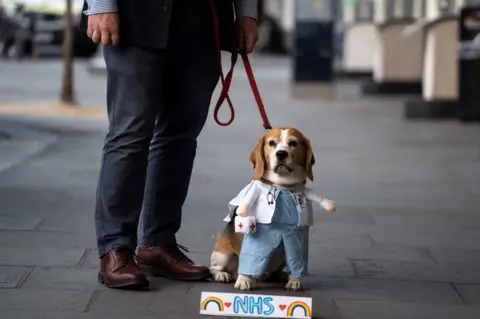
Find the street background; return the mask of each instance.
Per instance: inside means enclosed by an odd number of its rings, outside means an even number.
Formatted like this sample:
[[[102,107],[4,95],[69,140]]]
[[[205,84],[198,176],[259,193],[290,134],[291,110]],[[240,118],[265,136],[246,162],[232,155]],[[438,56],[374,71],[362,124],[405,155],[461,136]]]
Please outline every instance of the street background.
[[[405,102],[411,96],[362,94],[361,80],[335,78],[332,98],[313,96],[294,98],[292,91],[292,55],[257,52],[251,56],[252,65],[272,126],[295,126],[311,139],[316,158],[312,188],[318,193],[336,201],[338,208],[332,215],[316,209],[310,244],[310,276],[306,280],[306,290],[292,295],[313,297],[313,318],[321,319],[480,319],[480,124],[460,122],[456,119],[405,119]],[[106,133],[106,81],[101,56],[75,59],[72,85],[78,104],[72,105],[59,104],[64,65],[60,56],[19,58],[13,55],[0,61],[0,319],[187,318],[198,317],[201,291],[235,292],[233,285],[207,282],[174,282],[159,278],[151,279],[151,289],[143,292],[110,290],[97,283],[98,260],[94,229],[94,200],[103,140]],[[228,202],[251,178],[250,152],[264,131],[243,67],[239,62],[230,93],[236,110],[236,120],[228,127],[218,126],[213,119],[213,108],[199,140],[196,161],[178,240],[191,251],[189,255],[195,262],[208,265],[215,237],[222,228]],[[266,285],[254,293],[285,295],[282,285]],[[220,119],[228,119],[226,104],[220,113]],[[228,69],[229,55],[223,55],[224,69]],[[220,85],[214,94],[213,101],[218,97]]]

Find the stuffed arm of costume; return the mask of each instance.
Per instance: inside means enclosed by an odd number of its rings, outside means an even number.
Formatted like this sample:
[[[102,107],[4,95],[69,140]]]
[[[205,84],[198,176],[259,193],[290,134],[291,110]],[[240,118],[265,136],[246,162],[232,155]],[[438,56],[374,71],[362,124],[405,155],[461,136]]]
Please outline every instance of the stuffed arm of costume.
[[[246,192],[245,196],[242,201],[238,206],[237,211],[236,209],[236,214],[243,217],[248,216],[251,207],[255,202],[259,196],[261,192],[260,188],[259,188],[254,185]]]
[[[305,188],[305,195],[308,201],[309,200],[317,203],[321,206],[327,211],[330,212],[334,211],[336,208],[336,206],[334,202],[330,200],[325,197],[317,195],[314,191],[308,188]]]

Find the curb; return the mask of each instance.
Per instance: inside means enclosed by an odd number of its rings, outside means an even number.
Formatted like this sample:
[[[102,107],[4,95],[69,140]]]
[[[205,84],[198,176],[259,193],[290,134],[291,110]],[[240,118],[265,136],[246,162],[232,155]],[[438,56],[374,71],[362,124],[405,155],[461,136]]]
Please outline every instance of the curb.
[[[17,122],[11,122],[3,120],[0,120],[0,174],[6,170],[10,169],[42,151],[51,144],[58,140],[58,137],[52,134],[38,131]]]

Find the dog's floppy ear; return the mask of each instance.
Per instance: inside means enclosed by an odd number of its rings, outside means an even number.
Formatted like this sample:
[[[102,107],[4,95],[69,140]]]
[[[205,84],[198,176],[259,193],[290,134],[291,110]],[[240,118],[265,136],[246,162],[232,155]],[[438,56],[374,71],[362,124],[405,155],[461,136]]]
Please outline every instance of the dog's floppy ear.
[[[305,166],[307,177],[312,181],[314,180],[312,167],[315,163],[315,156],[314,156],[310,141],[309,139],[305,138],[304,143],[305,143],[306,151],[306,162]]]
[[[261,137],[258,142],[256,146],[252,151],[250,155],[250,162],[252,163],[253,167],[253,179],[258,180],[263,177],[264,173],[265,165],[265,161],[263,152],[264,146],[264,137]]]

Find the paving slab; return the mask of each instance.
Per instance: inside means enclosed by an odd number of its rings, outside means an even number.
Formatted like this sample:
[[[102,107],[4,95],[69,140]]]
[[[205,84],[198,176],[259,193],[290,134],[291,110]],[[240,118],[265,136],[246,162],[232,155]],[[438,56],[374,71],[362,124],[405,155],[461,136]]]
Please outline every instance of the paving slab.
[[[13,123],[0,119],[0,126],[2,129],[2,133],[0,139],[0,172],[7,170],[11,168],[32,156],[44,150],[48,146],[56,141],[56,136],[45,132],[41,132],[21,123]]]
[[[80,262],[78,266],[85,268],[96,269],[98,270],[99,266],[99,262],[98,249],[96,248],[89,248],[91,249],[87,249],[87,251],[83,258]]]
[[[100,289],[104,286],[99,285],[96,280],[98,271],[93,269],[80,268],[48,267],[36,267],[28,277],[21,287],[24,289],[31,289],[60,290],[85,290],[89,289],[91,290]]]
[[[428,248],[432,257],[440,263],[446,263],[444,262],[450,263],[454,262],[467,263],[476,263],[480,264],[480,249],[476,250],[470,250],[458,248],[444,248],[435,247],[431,248]]]
[[[327,277],[347,277],[354,278],[356,275],[352,264],[349,259],[345,258],[335,257],[331,257],[321,254],[321,252],[315,253],[311,252],[309,259],[309,270],[311,275],[319,275]]]
[[[37,226],[36,230],[40,231],[55,232],[59,232],[80,233],[86,236],[90,236],[94,235],[95,231],[95,226],[93,217],[93,213],[88,215],[82,216],[84,218],[71,218],[71,216],[57,217],[49,217],[43,218],[41,223]]]
[[[328,225],[335,224],[339,224],[343,225],[348,224],[361,224],[365,226],[377,226],[377,221],[374,216],[370,213],[360,213],[358,212],[349,214],[344,207],[339,207],[341,214],[330,213],[326,213],[322,210],[318,208],[318,213],[314,217],[316,222],[320,225],[324,223]]]
[[[375,301],[349,301],[335,300],[343,319],[423,319],[427,318],[444,319],[476,319],[480,317],[480,308],[476,308],[463,306],[451,306],[437,305],[433,307],[426,305],[410,303]]]
[[[0,231],[5,230],[32,230],[39,224],[42,219],[40,218],[34,218],[28,217],[24,218],[11,216],[0,216]]]
[[[49,186],[48,181],[50,177],[45,177],[39,184],[43,183],[43,186],[39,185],[35,187],[29,186],[23,186],[15,187],[2,178],[0,182],[1,191],[0,192],[0,201],[4,207],[8,207],[8,211],[4,212],[10,216],[15,215],[23,217],[49,217],[64,216],[68,213],[71,215],[79,214],[83,215],[92,214],[92,208],[94,205],[92,197],[86,198],[83,196],[78,196],[74,193],[77,191],[82,194],[84,188],[79,189],[75,187],[68,189],[63,184],[57,188]],[[14,175],[14,169],[2,173],[3,176]],[[17,178],[34,180],[30,174],[25,176],[17,176]]]
[[[428,281],[450,283],[480,283],[480,274],[478,271],[478,263],[473,263],[457,262],[438,264],[434,263],[414,262],[390,261],[370,261],[353,260],[359,278],[380,279],[419,281]]]
[[[36,311],[40,312],[45,311],[70,312],[83,312],[86,308],[92,296],[93,291],[48,290],[42,289],[31,290],[27,289],[4,289],[0,291],[0,311]]]
[[[105,318],[102,314],[88,313],[84,313],[62,312],[53,310],[51,311],[8,311],[0,310],[0,317],[3,319],[62,319],[98,319]],[[124,314],[116,313],[114,318],[123,319],[133,319],[132,314]],[[142,314],[140,319],[158,319],[160,315],[146,315]]]
[[[402,228],[397,230],[377,228],[371,232],[371,236],[377,243],[402,245],[415,247],[430,247],[447,248],[473,250],[478,249],[478,243],[480,240],[480,232],[472,230],[458,231],[454,232],[444,231],[438,231],[432,228],[416,231]]]
[[[200,295],[194,295],[189,293],[193,283],[177,282],[173,282],[165,280],[152,280],[151,285],[153,289],[144,291],[129,291],[107,290],[97,291],[94,296],[86,312],[101,314],[108,317],[117,314],[129,314],[132,316],[137,316],[141,314],[151,315],[160,314],[167,317],[172,315],[191,316],[198,314],[200,301]]]
[[[455,288],[457,289],[459,293],[464,299],[467,305],[478,307],[480,307],[480,285],[466,284],[454,284]]]
[[[480,231],[480,220],[477,215],[471,215],[461,214],[457,215],[455,219],[453,219],[448,215],[430,215],[426,216],[421,214],[416,215],[412,215],[407,216],[403,215],[377,215],[373,217],[381,229],[386,230],[391,229],[394,231],[400,228],[407,229],[411,231],[425,231],[430,229],[434,229],[439,233],[449,231],[461,232],[468,231]]]
[[[71,248],[73,249],[58,249],[54,247],[29,248],[25,247],[20,247],[16,248],[12,247],[6,247],[2,246],[0,249],[0,265],[9,265],[32,266],[61,266],[72,267],[76,266],[83,257],[86,251],[85,249]]]
[[[52,247],[59,249],[69,249],[73,248],[78,249],[82,249],[95,246],[96,244],[95,236],[91,234],[56,232],[26,231],[0,231],[0,247],[26,248],[37,249]]]
[[[339,249],[344,248],[344,249],[361,250],[365,249],[370,248],[375,244],[371,237],[367,234],[353,234],[337,229],[320,229],[317,227],[312,227],[310,231],[310,237],[311,243],[318,247],[325,248],[333,246]]]
[[[325,278],[320,275],[308,279],[307,286],[309,290],[308,294],[315,298],[319,297],[326,298],[332,298],[336,300],[369,300],[405,302],[412,302],[420,304],[441,305],[462,305],[462,300],[455,291],[449,284],[437,283],[432,283],[410,282],[390,280],[376,280],[341,278]]]
[[[11,266],[0,266],[0,288],[15,288],[19,286],[30,273],[33,269],[31,267]]]
[[[319,221],[315,223],[314,227],[320,232],[326,231],[341,232],[348,234],[363,235],[367,235],[371,232],[375,230],[377,226],[373,220],[366,221],[359,221],[341,222]],[[337,214],[341,214],[341,210],[336,212]]]
[[[319,252],[325,257],[332,256],[337,256],[352,259],[379,260],[417,261],[428,262],[434,262],[428,250],[423,248],[403,246],[402,245],[372,244],[368,247],[359,247],[337,244],[321,243],[315,242],[315,250]]]

